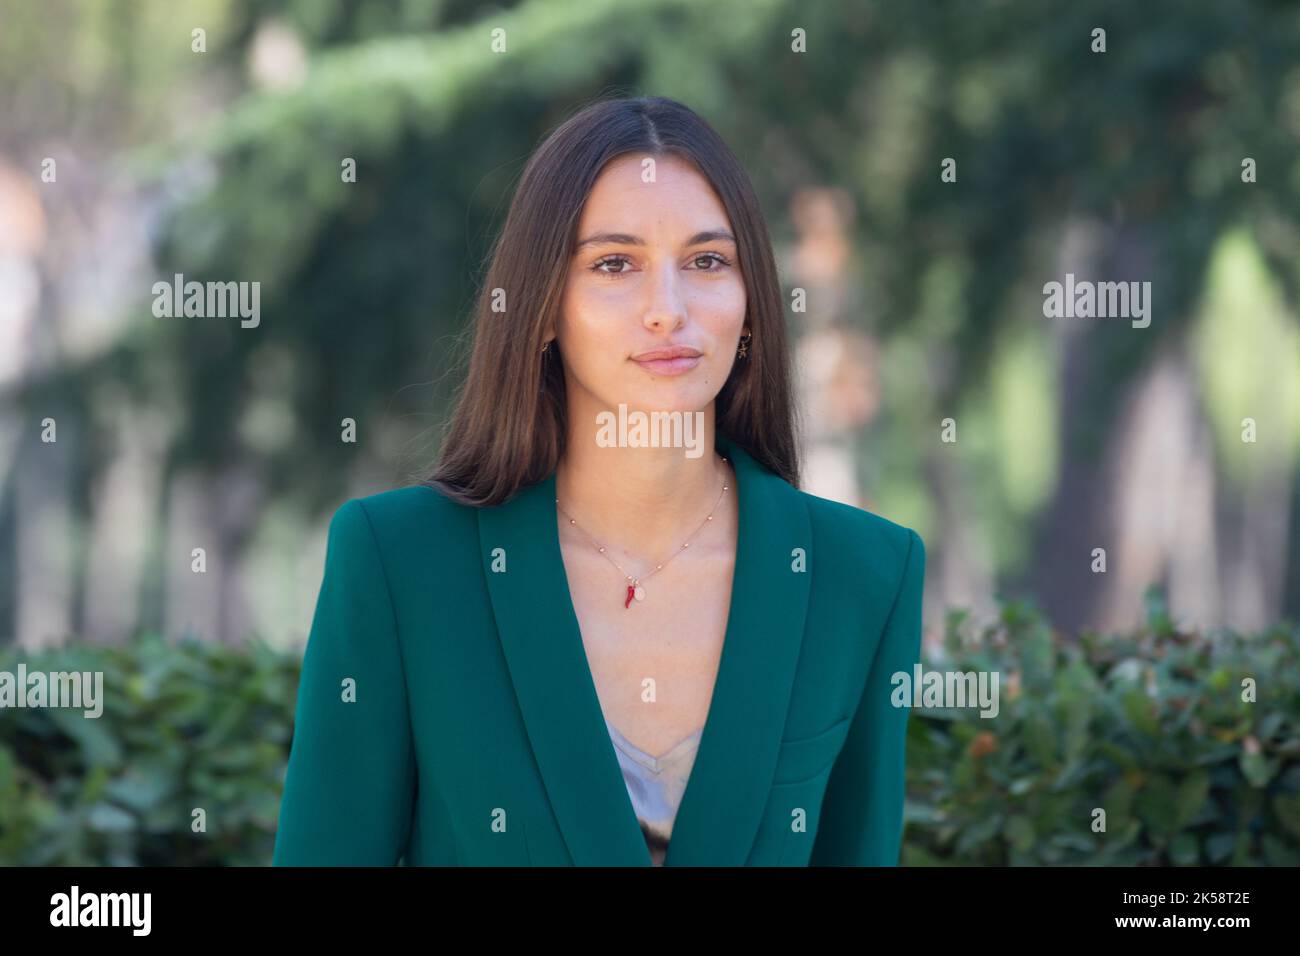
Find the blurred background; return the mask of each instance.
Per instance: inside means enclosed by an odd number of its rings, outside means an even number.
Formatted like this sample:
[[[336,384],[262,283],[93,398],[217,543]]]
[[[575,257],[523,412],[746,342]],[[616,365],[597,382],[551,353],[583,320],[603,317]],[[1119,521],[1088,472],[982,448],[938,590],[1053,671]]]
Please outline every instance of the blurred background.
[[[538,0],[493,4],[445,0],[0,0],[0,656],[0,662],[104,668],[110,701],[104,721],[0,712],[0,862],[267,862],[291,721],[296,670],[319,588],[328,518],[345,499],[408,483],[431,464],[467,352],[466,323],[490,244],[530,150],[561,120],[599,95],[668,95],[714,124],[748,169],[770,220],[785,295],[804,289],[806,310],[790,310],[806,439],[806,491],[866,508],[917,530],[927,543],[927,653],[1034,653],[1043,695],[990,721],[948,715],[914,723],[919,761],[909,794],[909,862],[1058,862],[1097,851],[1086,836],[1043,837],[1067,813],[1036,790],[1088,800],[1083,783],[1120,787],[1142,824],[1112,861],[1203,863],[1300,860],[1300,678],[1296,678],[1300,564],[1300,10],[1288,3],[801,3],[794,0]],[[1044,317],[1044,283],[1075,280],[1151,282],[1150,320]],[[156,317],[153,283],[186,280],[260,282],[260,320]],[[1034,765],[987,773],[1000,736],[1037,722],[1061,735],[1028,747]],[[197,850],[187,838],[190,791],[224,804],[222,836]],[[1242,673],[1278,681],[1255,710],[1232,694]],[[962,788],[984,786],[990,809],[960,822],[955,803]],[[1119,739],[1172,740],[1174,724],[1188,739],[1164,759]],[[1101,688],[1116,688],[1115,709],[1087,710]],[[1187,694],[1222,708],[1217,717],[1189,710]],[[1169,759],[1161,782],[1142,776]]]

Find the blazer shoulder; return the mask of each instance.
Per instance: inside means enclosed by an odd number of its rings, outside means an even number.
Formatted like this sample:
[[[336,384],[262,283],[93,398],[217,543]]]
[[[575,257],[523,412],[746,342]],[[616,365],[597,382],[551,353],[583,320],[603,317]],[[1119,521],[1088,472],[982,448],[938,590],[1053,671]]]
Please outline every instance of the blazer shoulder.
[[[475,508],[453,501],[433,486],[410,485],[368,495],[350,498],[337,508],[331,520],[331,527],[358,528],[367,524],[377,544],[381,546],[397,546],[414,539],[426,539],[431,533],[436,539],[445,541],[476,533]]]
[[[888,577],[891,567],[895,578],[909,564],[925,557],[925,546],[920,534],[913,529],[865,509],[800,491],[808,511],[818,552],[843,566],[874,569]]]

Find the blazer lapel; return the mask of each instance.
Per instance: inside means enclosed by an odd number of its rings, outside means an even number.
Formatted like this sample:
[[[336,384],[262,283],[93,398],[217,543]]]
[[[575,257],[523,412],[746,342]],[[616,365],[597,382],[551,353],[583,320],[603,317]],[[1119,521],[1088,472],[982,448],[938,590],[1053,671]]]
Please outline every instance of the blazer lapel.
[[[712,700],[690,777],[677,814],[665,866],[744,865],[758,829],[775,768],[801,645],[810,588],[809,573],[792,571],[794,548],[802,548],[811,567],[811,531],[807,510],[797,492],[718,431],[717,447],[735,466],[739,516],[736,561],[726,634]],[[604,720],[569,591],[560,549],[553,474],[500,506],[478,509],[480,549],[497,629],[528,734],[552,807],[576,866],[649,866],[651,862]]]
[[[554,472],[546,480],[520,491],[507,503],[478,511],[480,544],[497,629],[536,762],[565,841],[576,866],[651,866],[651,860],[607,733],[568,588],[558,536]],[[498,558],[505,561],[505,571],[492,569]]]
[[[781,742],[804,631],[810,588],[810,571],[794,572],[794,549],[801,548],[812,568],[810,519],[799,492],[719,432],[718,449],[732,461],[737,477],[739,524],[733,587],[725,639],[712,701],[693,768],[676,817],[665,866],[744,866],[747,860],[767,802]]]

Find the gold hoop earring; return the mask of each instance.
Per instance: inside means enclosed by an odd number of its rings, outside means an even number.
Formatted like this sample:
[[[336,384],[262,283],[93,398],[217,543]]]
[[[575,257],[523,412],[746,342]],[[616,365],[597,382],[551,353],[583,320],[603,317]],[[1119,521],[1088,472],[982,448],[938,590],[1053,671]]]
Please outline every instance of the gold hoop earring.
[[[541,353],[546,353],[551,345],[550,341],[547,341],[541,349]]]
[[[752,333],[747,332],[741,337],[738,349],[737,356],[742,359],[747,357],[748,353],[748,347],[749,343],[752,338]]]

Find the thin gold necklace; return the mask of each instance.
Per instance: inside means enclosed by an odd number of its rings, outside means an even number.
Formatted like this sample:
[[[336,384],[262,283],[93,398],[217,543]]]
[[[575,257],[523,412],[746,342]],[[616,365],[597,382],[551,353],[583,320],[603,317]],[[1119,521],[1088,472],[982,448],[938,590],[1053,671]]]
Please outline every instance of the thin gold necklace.
[[[577,528],[624,576],[628,582],[625,600],[625,609],[629,608],[633,600],[644,601],[646,594],[643,582],[653,576],[675,557],[689,547],[690,543],[713,518],[718,506],[729,487],[724,476],[722,489],[713,508],[693,534],[678,549],[642,579],[629,574],[609,555],[605,547],[598,542],[575,521],[560,505],[558,496],[556,500],[557,509],[568,519],[570,524]],[[725,457],[719,456],[723,463],[728,462]]]

